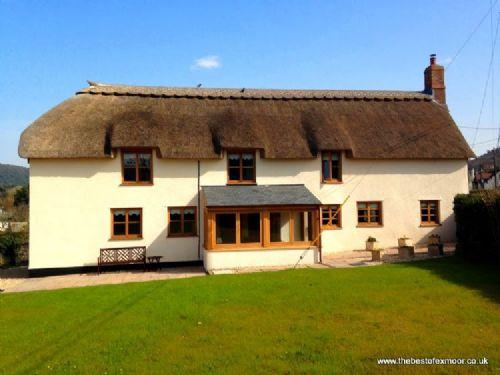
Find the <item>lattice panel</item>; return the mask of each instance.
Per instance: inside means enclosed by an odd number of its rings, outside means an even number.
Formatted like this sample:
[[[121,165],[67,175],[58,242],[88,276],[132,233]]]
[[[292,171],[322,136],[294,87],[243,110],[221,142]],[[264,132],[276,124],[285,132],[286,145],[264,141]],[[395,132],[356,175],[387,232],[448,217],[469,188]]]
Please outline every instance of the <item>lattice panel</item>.
[[[141,262],[145,262],[146,256],[146,247],[130,247],[128,248],[106,249],[101,249],[100,254],[100,260],[101,264],[112,263],[120,263]]]

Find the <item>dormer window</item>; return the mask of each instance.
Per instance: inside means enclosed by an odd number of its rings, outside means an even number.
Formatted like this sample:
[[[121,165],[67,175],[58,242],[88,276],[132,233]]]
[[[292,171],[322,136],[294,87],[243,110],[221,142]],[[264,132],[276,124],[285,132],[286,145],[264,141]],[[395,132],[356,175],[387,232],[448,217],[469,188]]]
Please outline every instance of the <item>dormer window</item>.
[[[337,151],[322,151],[322,183],[342,183],[342,156],[341,152]]]
[[[256,182],[255,154],[256,153],[252,151],[248,151],[236,152],[230,151],[227,153],[228,163],[228,184],[252,184]]]
[[[143,150],[122,150],[122,181],[124,185],[150,185],[153,183],[152,162],[152,151],[147,149]]]

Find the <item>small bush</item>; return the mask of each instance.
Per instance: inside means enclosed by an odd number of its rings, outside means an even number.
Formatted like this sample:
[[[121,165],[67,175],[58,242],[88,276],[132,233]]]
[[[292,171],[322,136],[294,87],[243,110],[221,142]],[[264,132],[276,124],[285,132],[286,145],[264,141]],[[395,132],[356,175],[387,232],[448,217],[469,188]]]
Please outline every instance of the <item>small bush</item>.
[[[468,258],[500,261],[500,189],[487,191],[479,191],[468,194],[461,194],[456,196],[454,200],[454,206],[455,218],[457,226],[457,253]]]
[[[23,248],[28,242],[27,233],[23,232],[15,233],[11,232],[7,232],[0,235],[0,253],[3,257],[7,265],[13,265],[21,263],[24,259],[21,255]]]

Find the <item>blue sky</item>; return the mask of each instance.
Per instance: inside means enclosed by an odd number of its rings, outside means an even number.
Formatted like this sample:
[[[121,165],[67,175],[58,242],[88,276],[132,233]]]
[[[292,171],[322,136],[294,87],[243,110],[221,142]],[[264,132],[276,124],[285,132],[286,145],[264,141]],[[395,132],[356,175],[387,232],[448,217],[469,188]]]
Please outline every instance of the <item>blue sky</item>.
[[[489,9],[490,0],[464,1],[425,0],[415,1],[188,1],[55,1],[0,0],[0,162],[27,165],[16,153],[20,133],[33,120],[87,84],[86,79],[111,83],[175,86],[236,87],[337,89],[386,89],[419,90],[423,89],[423,73],[430,53],[438,53],[438,61],[448,63]],[[459,126],[477,126],[491,52],[491,25],[488,17],[446,72],[448,106]],[[492,117],[491,80],[480,122],[481,127],[500,127],[499,84],[494,85],[496,112]],[[475,151],[481,153],[496,145],[497,130],[478,130]],[[499,46],[492,65],[500,83]],[[463,128],[464,134],[471,144],[476,130]],[[494,26],[500,13],[500,1],[493,9]]]

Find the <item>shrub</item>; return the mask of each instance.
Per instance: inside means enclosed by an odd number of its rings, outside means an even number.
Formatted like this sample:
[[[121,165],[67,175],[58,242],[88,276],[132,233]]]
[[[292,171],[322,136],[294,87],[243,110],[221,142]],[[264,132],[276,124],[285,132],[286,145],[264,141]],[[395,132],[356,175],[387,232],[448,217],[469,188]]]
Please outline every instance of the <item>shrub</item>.
[[[27,186],[23,186],[15,192],[14,199],[14,206],[27,205],[29,202],[29,189]]]
[[[457,226],[457,253],[465,257],[475,259],[495,260],[500,261],[500,189],[486,191],[486,190],[457,195],[454,200],[454,206],[455,218]]]
[[[23,245],[26,245],[28,241],[27,238],[27,233],[23,232],[16,233],[10,232],[6,232],[0,235],[0,253],[4,258],[9,265],[13,265],[21,261],[20,251],[21,252]]]

